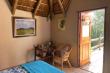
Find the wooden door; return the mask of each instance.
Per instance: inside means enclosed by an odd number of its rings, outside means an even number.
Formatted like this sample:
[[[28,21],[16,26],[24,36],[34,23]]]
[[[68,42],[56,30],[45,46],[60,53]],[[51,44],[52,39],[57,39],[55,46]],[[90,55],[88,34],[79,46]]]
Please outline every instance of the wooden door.
[[[89,52],[90,48],[91,41],[89,40],[91,39],[90,34],[91,22],[91,18],[88,13],[89,12],[81,12],[80,15],[80,31],[79,29],[80,33],[80,37],[78,38],[80,38],[79,42],[79,46],[80,56],[79,54],[80,58],[80,66],[87,64],[90,62]]]

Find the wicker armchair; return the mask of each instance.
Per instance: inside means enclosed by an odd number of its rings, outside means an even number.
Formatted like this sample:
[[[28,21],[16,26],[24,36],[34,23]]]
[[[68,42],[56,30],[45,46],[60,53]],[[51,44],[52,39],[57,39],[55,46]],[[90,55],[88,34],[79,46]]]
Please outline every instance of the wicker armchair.
[[[63,63],[66,62],[68,63],[69,67],[71,67],[71,62],[70,64],[69,58],[68,60],[71,50],[71,46],[67,44],[65,45],[61,45],[57,48],[56,49],[53,53],[53,64],[56,63],[61,64],[61,68],[63,69]]]

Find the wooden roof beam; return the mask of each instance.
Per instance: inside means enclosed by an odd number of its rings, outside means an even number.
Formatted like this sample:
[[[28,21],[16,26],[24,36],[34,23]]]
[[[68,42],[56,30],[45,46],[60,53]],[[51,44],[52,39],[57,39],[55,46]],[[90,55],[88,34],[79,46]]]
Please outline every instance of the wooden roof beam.
[[[62,11],[64,15],[64,17],[66,13],[62,3],[61,0],[58,0],[58,2]]]
[[[47,5],[49,4],[43,3],[42,3],[40,4]]]
[[[33,2],[38,2],[35,0],[30,0]]]
[[[33,9],[35,8],[32,7],[20,5],[17,5],[17,6],[26,8]]]
[[[13,16],[14,15],[17,7],[18,0],[13,0],[12,11]]]
[[[33,17],[35,17],[36,13],[37,13],[37,11],[39,8],[41,1],[42,0],[38,0],[38,1],[35,8],[33,13]]]
[[[48,16],[49,14],[50,16],[51,21],[52,20],[53,14],[53,0],[48,0],[49,10]]]
[[[68,9],[72,0],[68,0],[67,4],[65,6],[65,11],[66,13]]]

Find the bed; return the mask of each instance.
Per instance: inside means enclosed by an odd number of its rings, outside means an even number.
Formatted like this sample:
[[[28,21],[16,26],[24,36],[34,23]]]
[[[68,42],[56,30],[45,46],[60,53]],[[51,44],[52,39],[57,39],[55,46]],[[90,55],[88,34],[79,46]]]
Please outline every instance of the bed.
[[[23,64],[12,68],[1,71],[0,72],[1,73],[64,73],[64,72],[57,68],[43,61],[39,60],[37,61],[35,61]]]

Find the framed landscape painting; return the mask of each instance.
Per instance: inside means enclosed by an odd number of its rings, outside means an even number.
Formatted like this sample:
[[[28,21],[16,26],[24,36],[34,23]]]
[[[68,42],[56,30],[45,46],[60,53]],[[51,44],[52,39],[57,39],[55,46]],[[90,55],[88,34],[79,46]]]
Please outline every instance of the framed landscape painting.
[[[13,37],[22,37],[31,36],[35,36],[36,34],[36,19],[32,18],[16,17],[13,17]]]

